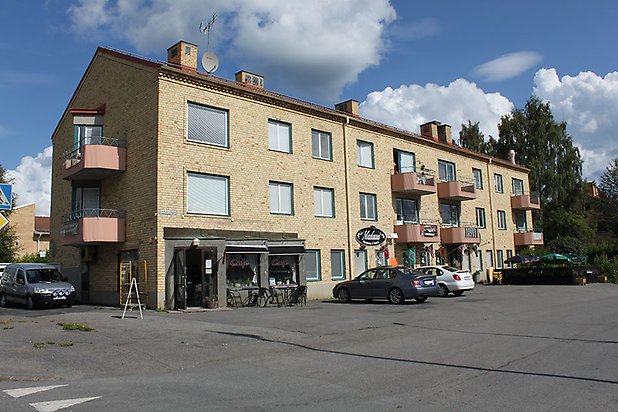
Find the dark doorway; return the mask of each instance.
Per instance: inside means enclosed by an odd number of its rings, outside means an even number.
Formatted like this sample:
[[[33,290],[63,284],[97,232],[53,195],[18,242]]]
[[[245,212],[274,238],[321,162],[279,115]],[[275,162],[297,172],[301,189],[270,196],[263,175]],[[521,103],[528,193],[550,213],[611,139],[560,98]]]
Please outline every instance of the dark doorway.
[[[202,294],[203,278],[202,274],[204,273],[202,265],[202,249],[196,248],[190,248],[185,250],[186,264],[186,305],[189,307],[201,307],[203,301]]]
[[[216,248],[193,248],[179,249],[175,250],[174,265],[174,287],[175,309],[185,309],[188,307],[205,307],[206,299],[215,297],[217,294],[217,271],[218,265]]]

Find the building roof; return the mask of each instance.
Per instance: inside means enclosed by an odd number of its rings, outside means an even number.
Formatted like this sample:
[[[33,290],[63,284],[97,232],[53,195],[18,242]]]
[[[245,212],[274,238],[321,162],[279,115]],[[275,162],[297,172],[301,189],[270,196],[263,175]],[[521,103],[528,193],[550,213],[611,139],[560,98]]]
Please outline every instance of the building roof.
[[[191,79],[205,82],[242,93],[275,104],[284,105],[302,111],[309,111],[316,115],[320,115],[356,126],[418,143],[491,163],[495,163],[501,166],[529,173],[529,168],[514,164],[506,160],[490,156],[449,143],[434,140],[430,137],[387,125],[371,120],[292,97],[287,96],[268,90],[226,79],[192,69],[114,49],[100,46],[95,53],[86,71],[72,97],[52,136],[56,134],[58,127],[68,112],[74,99],[94,61],[98,55],[103,54],[164,71],[172,75],[181,76]]]

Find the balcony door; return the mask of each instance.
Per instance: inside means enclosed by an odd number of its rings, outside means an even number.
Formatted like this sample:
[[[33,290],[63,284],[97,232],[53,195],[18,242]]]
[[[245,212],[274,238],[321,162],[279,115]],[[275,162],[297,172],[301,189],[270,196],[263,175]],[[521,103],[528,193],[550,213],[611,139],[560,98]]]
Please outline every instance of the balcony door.
[[[524,194],[524,185],[523,180],[522,180],[514,178],[512,180],[512,185],[513,195],[516,196],[523,196]]]
[[[98,215],[98,210],[100,207],[100,191],[99,187],[74,187],[73,192],[72,215],[77,218],[87,216]]]
[[[456,173],[455,164],[450,162],[439,160],[438,163],[439,174],[439,178],[441,182],[448,182],[456,180]]]
[[[443,225],[453,227],[459,227],[460,223],[460,210],[458,205],[454,204],[440,203],[440,214]]]
[[[417,200],[413,199],[396,198],[396,206],[397,222],[401,224],[419,224],[418,208],[418,204]]]
[[[408,173],[416,171],[415,164],[415,155],[414,153],[398,150],[394,150],[394,159],[397,173]]]

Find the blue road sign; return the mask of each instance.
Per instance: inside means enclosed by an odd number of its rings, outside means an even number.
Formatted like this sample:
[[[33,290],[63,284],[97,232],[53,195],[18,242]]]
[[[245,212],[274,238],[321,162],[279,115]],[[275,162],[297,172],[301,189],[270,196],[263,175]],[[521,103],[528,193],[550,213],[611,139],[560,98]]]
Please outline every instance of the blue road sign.
[[[12,208],[12,185],[8,184],[0,184],[0,210],[11,210]]]

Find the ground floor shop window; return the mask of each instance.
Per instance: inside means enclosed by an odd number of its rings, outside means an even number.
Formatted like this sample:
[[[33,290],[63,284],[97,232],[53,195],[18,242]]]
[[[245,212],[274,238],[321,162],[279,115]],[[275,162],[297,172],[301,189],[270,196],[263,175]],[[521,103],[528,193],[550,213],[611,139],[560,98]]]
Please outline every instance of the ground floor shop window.
[[[298,284],[298,256],[278,256],[269,256],[269,285],[291,285]]]
[[[331,250],[331,280],[340,280],[345,278],[345,250]]]
[[[320,250],[306,250],[306,279],[309,281],[318,281],[321,279],[320,258]]]
[[[259,254],[229,254],[227,257],[227,269],[226,274],[228,287],[241,287],[258,286],[259,280]]]

